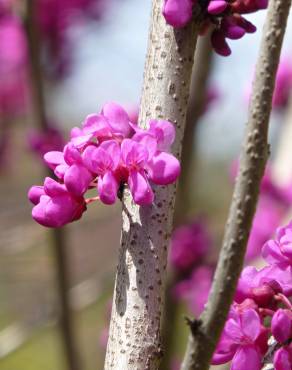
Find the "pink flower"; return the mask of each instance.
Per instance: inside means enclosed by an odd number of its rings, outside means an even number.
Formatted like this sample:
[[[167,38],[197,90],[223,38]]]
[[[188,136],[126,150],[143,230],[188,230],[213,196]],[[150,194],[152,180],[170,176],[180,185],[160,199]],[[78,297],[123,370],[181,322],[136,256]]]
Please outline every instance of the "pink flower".
[[[291,346],[284,346],[286,347],[282,347],[276,351],[274,355],[273,362],[275,369],[276,370],[291,370],[292,364],[292,351]]]
[[[79,148],[81,148],[85,145],[92,142],[101,142],[110,139],[116,139],[121,140],[132,135],[134,131],[133,131],[129,117],[126,111],[120,106],[114,103],[106,103],[100,114],[92,114],[86,117],[86,118],[82,125],[82,129],[76,128],[72,129],[71,136],[72,143]]]
[[[39,187],[33,187],[29,190],[28,197],[35,205],[32,211],[32,217],[40,224],[47,227],[61,227],[68,223],[79,219],[86,208],[85,202],[83,197],[76,197],[69,193],[64,185],[62,185],[50,178],[46,178],[43,188]]]
[[[212,363],[216,365],[225,363],[231,361],[231,370],[261,370],[261,362],[263,355],[262,353],[264,349],[261,344],[261,336],[265,333],[265,329],[262,326],[260,318],[257,312],[253,309],[248,309],[239,315],[235,310],[227,321],[222,335],[212,360]]]
[[[77,196],[81,196],[87,191],[90,184],[93,179],[93,175],[87,168],[84,163],[83,158],[81,154],[78,150],[72,143],[68,143],[64,148],[63,152],[53,151],[49,152],[44,155],[44,160],[54,172],[57,177],[63,180],[69,192],[70,192]]]
[[[271,327],[272,333],[274,337],[279,343],[283,343],[287,341],[291,336],[292,326],[292,313],[290,310],[284,309],[278,309],[273,316],[271,324]]]
[[[270,264],[274,264],[280,266],[278,267],[284,268],[288,266],[292,266],[292,222],[287,225],[289,226],[279,228],[276,233],[276,240],[270,240],[263,245],[262,254],[263,258]]]
[[[163,13],[164,16],[168,24],[169,24],[176,28],[180,28],[185,26],[188,24],[192,17],[193,8],[195,3],[195,0],[164,0]]]
[[[189,270],[193,268],[195,264],[199,262],[207,253],[210,248],[211,240],[210,242],[210,237],[203,222],[198,221],[188,225],[184,225],[179,227],[174,231],[171,242],[170,255],[170,261],[174,268],[180,272],[184,272]]]
[[[242,271],[237,287],[235,298],[235,302],[241,303],[247,298],[253,299],[258,305],[262,306],[266,306],[270,304],[273,299],[275,294],[282,291],[282,287],[278,280],[278,271],[269,266],[265,267],[258,271],[254,266],[248,266]]]
[[[191,21],[193,14],[195,4],[205,17],[204,21],[202,22],[201,33],[205,33],[208,28],[213,28],[211,39],[212,46],[217,53],[223,56],[227,56],[231,54],[230,48],[225,39],[230,39],[234,40],[239,39],[247,33],[252,33],[256,31],[256,27],[242,16],[242,14],[252,13],[267,7],[267,0],[259,0],[255,1],[251,0],[233,0],[229,1],[221,0],[210,0],[206,2],[198,2],[194,0],[165,0],[163,10],[162,11],[167,23],[176,28],[184,27]]]
[[[121,149],[121,155],[123,162],[129,173],[127,181],[135,202],[140,205],[144,205],[152,203],[154,198],[154,195],[148,180],[146,171],[147,166],[147,162],[150,158],[151,152],[142,144],[130,139],[126,139],[122,142]],[[155,141],[153,141],[153,145],[155,145]]]
[[[74,128],[71,132],[71,140],[64,148],[62,152],[57,150],[47,152],[44,156],[44,161],[59,179],[60,186],[64,186],[72,197],[83,197],[87,190],[97,186],[98,197],[86,199],[86,204],[98,199],[107,204],[115,203],[119,191],[123,191],[124,186],[128,184],[134,200],[138,205],[148,205],[154,201],[154,194],[152,188],[152,183],[159,185],[166,185],[175,182],[180,172],[180,163],[173,155],[167,152],[175,139],[175,129],[169,121],[151,120],[149,124],[149,129],[143,130],[135,126],[124,109],[115,103],[108,103],[103,108],[101,113],[89,115],[82,124],[82,128]]]
[[[98,191],[101,201],[106,204],[111,204],[115,203],[119,186],[118,180],[115,176],[115,172],[120,164],[120,160],[121,152],[120,147],[115,140],[104,141],[99,147],[96,147],[91,145],[86,148],[83,155],[84,158],[84,162],[89,170],[99,176],[98,181]]]

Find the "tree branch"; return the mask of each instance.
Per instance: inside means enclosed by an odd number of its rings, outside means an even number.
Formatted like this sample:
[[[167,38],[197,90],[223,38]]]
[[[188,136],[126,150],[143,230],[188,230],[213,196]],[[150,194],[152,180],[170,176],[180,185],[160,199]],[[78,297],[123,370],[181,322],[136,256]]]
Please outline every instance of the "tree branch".
[[[105,369],[153,370],[158,368],[162,353],[160,336],[161,316],[163,309],[164,292],[167,261],[167,252],[172,226],[176,185],[155,187],[155,205],[144,207],[140,207],[134,204],[128,189],[124,191],[123,212],[122,216],[123,220],[121,243],[108,344],[105,365]],[[183,29],[176,30],[166,24],[162,14],[162,8],[163,0],[152,0],[152,23],[150,27],[147,56],[144,75],[144,83],[139,120],[140,127],[146,127],[148,119],[168,119],[176,125],[176,141],[173,147],[173,153],[180,159],[181,145],[184,131],[192,67],[199,20],[195,20]]]
[[[269,152],[269,148],[267,140],[268,128],[276,71],[278,66],[281,48],[290,7],[291,0],[270,0],[261,44],[260,53],[257,63],[252,95],[249,110],[248,123],[246,129],[243,148],[241,152],[239,174],[236,181],[233,197],[226,226],[222,249],[220,255],[211,291],[206,308],[202,315],[200,323],[196,331],[189,338],[187,350],[182,366],[182,370],[207,370],[212,356],[224,325],[232,301],[238,278],[242,268],[246,247],[259,192],[259,187]]]

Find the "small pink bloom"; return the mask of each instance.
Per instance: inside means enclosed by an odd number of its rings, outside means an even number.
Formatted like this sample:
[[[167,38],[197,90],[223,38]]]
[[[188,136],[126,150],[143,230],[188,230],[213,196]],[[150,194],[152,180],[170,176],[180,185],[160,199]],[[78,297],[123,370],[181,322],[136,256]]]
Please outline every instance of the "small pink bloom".
[[[261,370],[261,362],[265,348],[261,348],[260,344],[258,341],[265,330],[262,325],[259,315],[254,309],[247,309],[241,313],[233,311],[226,323],[220,340],[218,344],[212,360],[212,363],[216,365],[225,363],[231,360],[231,370]]]
[[[277,231],[275,240],[271,240],[265,243],[262,250],[262,255],[265,260],[270,264],[280,265],[278,267],[284,268],[288,266],[292,266],[292,222],[285,227],[280,227]]]
[[[271,327],[272,333],[274,337],[278,342],[283,343],[287,341],[290,337],[291,336],[292,324],[292,312],[286,309],[278,309],[273,316],[271,324]]]
[[[34,207],[32,211],[32,217],[40,224],[47,227],[60,227],[75,220],[79,219],[86,208],[83,197],[75,197],[67,191],[66,187],[47,177],[44,184],[44,193],[42,196],[40,191],[38,195],[34,186],[30,191],[29,195],[34,204],[36,201],[38,196],[40,195],[39,202]]]
[[[163,13],[167,23],[176,28],[180,28],[186,26],[189,21],[191,20],[192,16],[193,9],[195,2],[192,0],[164,0]]]
[[[273,362],[275,369],[276,370],[291,370],[292,366],[292,352],[291,348],[287,346],[288,347],[283,347],[277,350],[274,355]]]

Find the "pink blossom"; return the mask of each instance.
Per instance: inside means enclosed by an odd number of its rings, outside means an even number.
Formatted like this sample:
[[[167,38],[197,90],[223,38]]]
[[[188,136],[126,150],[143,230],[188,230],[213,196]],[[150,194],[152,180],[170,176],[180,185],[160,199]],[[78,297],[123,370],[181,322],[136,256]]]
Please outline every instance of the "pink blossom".
[[[271,324],[271,327],[272,333],[274,337],[279,343],[283,343],[287,341],[290,337],[291,336],[292,324],[292,313],[290,310],[284,309],[278,309],[273,316]]]
[[[289,346],[282,347],[276,351],[274,355],[273,362],[275,369],[276,370],[291,370],[292,364],[292,352],[291,345]]]
[[[195,0],[164,0],[163,13],[164,16],[168,24],[172,25],[173,27],[180,28],[186,26],[187,23],[191,20],[192,16],[193,9],[195,2]]]
[[[119,166],[121,154],[120,146],[113,140],[103,142],[99,147],[96,147],[91,145],[86,148],[83,155],[85,164],[90,171],[95,174],[99,175],[98,186],[98,191],[101,201],[106,204],[111,204],[115,203],[119,186],[118,180],[115,176],[115,172]]]
[[[63,151],[56,150],[47,152],[44,156],[45,162],[54,173],[59,180],[59,185],[65,188],[74,199],[83,197],[88,190],[97,187],[98,199],[107,204],[114,204],[120,191],[122,191],[127,184],[135,202],[140,205],[148,205],[154,202],[154,193],[152,189],[153,184],[160,185],[167,185],[176,181],[180,171],[180,165],[178,160],[168,152],[175,138],[175,130],[171,122],[156,120],[150,120],[149,129],[143,130],[137,127],[130,119],[126,111],[120,106],[114,103],[107,103],[99,113],[88,115],[80,128],[72,129],[70,142],[64,147]],[[86,204],[96,200],[97,197],[86,199]]]
[[[271,266],[267,266],[260,270],[258,270],[252,266],[248,266],[244,268],[241,274],[238,284],[235,297],[235,301],[239,303],[243,302],[247,298],[253,299],[255,302],[261,306],[266,306],[270,304],[273,299],[275,294],[282,291],[282,287],[278,280],[278,275],[281,276],[281,273],[277,269],[273,269]]]
[[[29,191],[28,196],[35,205],[32,211],[32,217],[40,224],[47,227],[60,227],[70,222],[73,222],[81,217],[86,208],[84,198],[82,197],[76,197],[69,193],[64,185],[62,185],[50,178],[46,178],[43,188],[39,187],[32,187]]]
[[[274,264],[280,266],[278,267],[284,268],[288,266],[292,266],[292,221],[288,226],[279,228],[276,233],[276,240],[270,240],[263,245],[262,254],[263,258],[270,264]]]
[[[170,255],[170,261],[172,265],[177,271],[182,272],[188,271],[194,267],[194,265],[201,261],[204,256],[206,255],[210,248],[211,242],[210,237],[203,222],[198,221],[192,223],[188,225],[184,225],[177,228],[173,233],[171,242]]]
[[[234,0],[230,1],[220,0],[210,0],[205,3],[194,1],[196,0],[165,0],[163,8],[163,14],[166,20],[166,22],[176,28],[184,27],[191,21],[195,5],[199,7],[202,13],[205,17],[205,21],[203,23],[201,32],[205,33],[207,28],[214,28],[211,37],[211,42],[214,49],[217,53],[223,56],[227,56],[231,54],[231,51],[226,39],[230,39],[234,40],[239,39],[247,33],[252,33],[256,31],[256,27],[241,15],[254,12],[267,8],[267,0],[260,0],[256,1],[250,0]]]
[[[264,349],[261,344],[261,335],[265,332],[258,314],[254,309],[246,309],[243,313],[239,314],[234,311],[231,317],[227,321],[222,335],[212,360],[212,363],[216,365],[231,361],[231,370],[260,370],[261,368],[262,353]]]

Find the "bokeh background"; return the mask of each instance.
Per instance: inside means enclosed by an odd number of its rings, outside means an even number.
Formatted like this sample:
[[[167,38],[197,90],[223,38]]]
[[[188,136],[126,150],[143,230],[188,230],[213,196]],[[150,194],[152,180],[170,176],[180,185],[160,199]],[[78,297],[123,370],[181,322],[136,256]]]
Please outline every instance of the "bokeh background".
[[[29,149],[28,134],[36,125],[31,114],[26,112],[12,119],[3,115],[0,119],[2,125],[0,134],[7,142],[5,153],[1,151],[0,188],[0,370],[67,370],[58,320],[59,311],[56,267],[51,232],[37,224],[31,219],[31,207],[26,195],[30,185],[41,183],[45,172],[42,161]],[[106,8],[98,21],[86,20],[69,28],[68,33],[72,46],[72,62],[70,73],[64,78],[55,80],[47,78],[45,84],[46,110],[66,138],[72,127],[79,125],[87,114],[98,111],[106,101],[115,101],[133,110],[138,106],[140,97],[150,12],[150,0],[125,0],[121,1],[107,0]],[[194,168],[190,212],[193,216],[202,215],[208,220],[208,226],[215,245],[219,249],[232,189],[232,182],[229,175],[231,162],[237,157],[247,116],[246,92],[251,81],[265,15],[265,11],[249,17],[258,27],[258,32],[231,43],[232,55],[227,58],[215,56],[209,82],[216,90],[218,96],[201,119],[194,140],[196,150],[196,164]],[[82,370],[102,369],[106,336],[118,249],[121,223],[121,205],[110,206],[94,203],[80,221],[65,227],[70,277],[69,296],[73,313],[75,331]],[[183,303],[179,309],[174,327],[177,352],[172,354],[178,361],[184,348],[187,330],[183,317],[188,311]],[[273,112],[271,129],[272,157],[276,150],[287,111]],[[292,59],[292,21],[288,27],[283,53]]]

